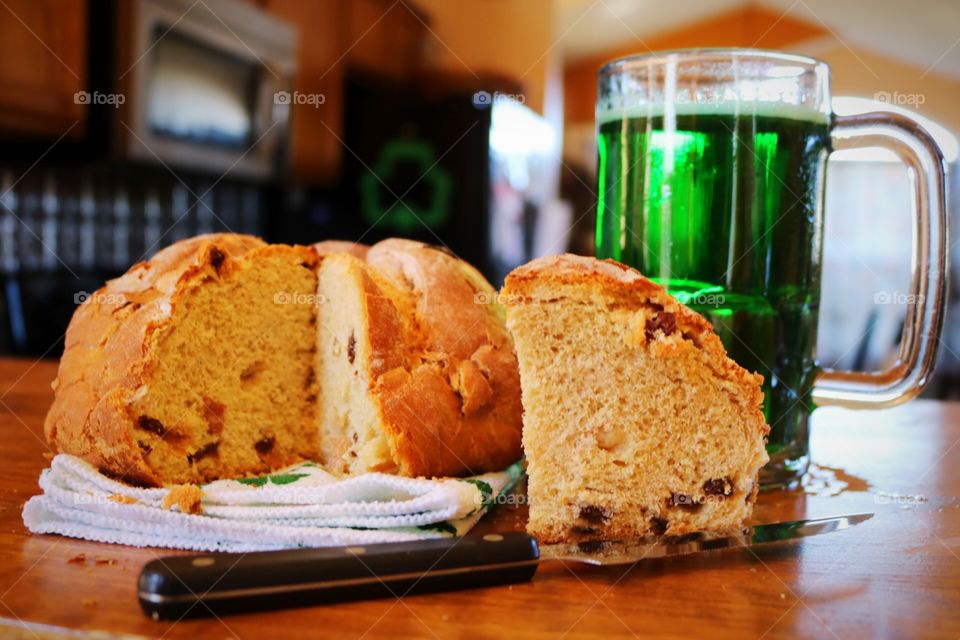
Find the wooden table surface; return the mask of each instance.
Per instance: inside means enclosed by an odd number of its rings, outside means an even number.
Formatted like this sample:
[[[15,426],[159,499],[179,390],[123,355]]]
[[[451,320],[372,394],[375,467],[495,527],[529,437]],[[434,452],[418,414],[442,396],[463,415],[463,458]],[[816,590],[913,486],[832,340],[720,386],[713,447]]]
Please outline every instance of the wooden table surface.
[[[20,515],[23,503],[38,491],[37,478],[49,451],[42,437],[42,420],[51,397],[49,383],[55,371],[53,363],[0,359],[0,488],[0,637],[36,637],[121,634],[163,638],[422,637],[427,638],[524,637],[551,638],[605,637],[868,638],[960,637],[960,404],[916,401],[897,409],[880,412],[817,411],[813,431],[813,456],[817,465],[803,490],[762,493],[754,515],[759,522],[873,511],[877,516],[854,529],[800,542],[721,551],[682,558],[645,561],[630,567],[600,568],[552,563],[543,565],[532,583],[476,590],[169,623],[151,621],[141,614],[135,596],[136,576],[144,563],[168,551],[136,549],[26,533]],[[501,507],[479,526],[483,530],[522,529],[524,516],[521,508]],[[85,554],[85,563],[70,563],[78,554]]]

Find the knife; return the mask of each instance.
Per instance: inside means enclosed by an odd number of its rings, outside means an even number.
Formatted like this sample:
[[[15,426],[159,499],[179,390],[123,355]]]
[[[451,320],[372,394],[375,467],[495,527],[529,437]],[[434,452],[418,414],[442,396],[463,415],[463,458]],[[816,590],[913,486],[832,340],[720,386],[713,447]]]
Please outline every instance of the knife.
[[[631,564],[645,559],[684,555],[733,547],[750,547],[768,543],[809,537],[846,529],[872,518],[872,512],[836,517],[758,525],[730,534],[699,533],[631,541],[592,541],[566,545],[539,545],[533,537],[521,532],[490,533],[485,535],[395,543],[244,553],[219,553],[161,558],[147,563],[139,575],[139,602],[145,614],[157,620],[336,602],[481,587],[529,581],[542,561],[555,560],[601,565]]]

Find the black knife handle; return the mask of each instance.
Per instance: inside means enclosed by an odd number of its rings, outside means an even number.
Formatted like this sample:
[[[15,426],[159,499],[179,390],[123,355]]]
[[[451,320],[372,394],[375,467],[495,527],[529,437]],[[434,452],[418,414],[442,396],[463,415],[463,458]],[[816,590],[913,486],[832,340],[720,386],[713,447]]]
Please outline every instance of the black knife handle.
[[[395,543],[248,553],[215,553],[193,556],[176,556],[154,560],[145,565],[139,577],[139,601],[145,613],[155,619],[177,619],[185,617],[327,603],[381,597],[400,597],[412,594],[523,582],[531,579],[537,568],[539,549],[535,540],[524,533],[508,533]]]

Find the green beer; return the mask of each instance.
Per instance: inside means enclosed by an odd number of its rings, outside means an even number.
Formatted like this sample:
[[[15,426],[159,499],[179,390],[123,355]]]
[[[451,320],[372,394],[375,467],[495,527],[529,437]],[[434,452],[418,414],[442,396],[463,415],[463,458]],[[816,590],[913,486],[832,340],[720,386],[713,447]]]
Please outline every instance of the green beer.
[[[830,143],[828,116],[818,111],[785,105],[677,105],[666,115],[648,110],[599,114],[596,254],[632,265],[711,321],[731,357],[744,367],[764,375],[765,413],[772,430],[767,443],[772,465],[795,476],[805,470],[812,385],[818,372],[814,360],[819,305],[823,176]]]
[[[932,376],[945,306],[947,251],[944,159],[941,150],[918,122],[906,116],[880,112],[839,115],[831,111],[829,67],[821,61],[788,53],[750,49],[694,49],[656,52],[613,60],[598,71],[598,188],[596,254],[633,265],[711,321],[731,357],[747,369],[763,374],[770,461],[759,474],[763,487],[788,486],[799,480],[809,464],[809,419],[814,406],[879,409],[903,402],[920,392]],[[882,371],[849,371],[818,367],[815,358],[819,304],[825,164],[832,148],[879,147],[893,149],[913,170],[913,273],[910,288],[916,302],[908,307],[896,360]]]

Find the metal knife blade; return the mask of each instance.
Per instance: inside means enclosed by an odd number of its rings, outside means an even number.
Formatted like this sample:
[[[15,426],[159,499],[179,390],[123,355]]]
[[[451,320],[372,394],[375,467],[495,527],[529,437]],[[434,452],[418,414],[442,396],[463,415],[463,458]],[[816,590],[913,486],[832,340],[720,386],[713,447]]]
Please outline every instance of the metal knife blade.
[[[557,545],[540,545],[541,560],[554,559],[600,565],[631,564],[640,560],[692,554],[704,551],[736,547],[748,547],[772,542],[810,537],[849,528],[872,518],[873,513],[862,513],[828,518],[782,522],[746,527],[741,531],[726,534],[696,533],[683,536],[667,537],[655,540],[593,541],[585,543]]]
[[[534,538],[524,533],[514,532],[408,542],[247,553],[219,553],[161,558],[144,565],[139,578],[139,601],[144,612],[156,620],[335,602],[526,582],[534,576],[540,562],[555,559],[602,565],[632,563],[645,559],[697,553],[704,551],[803,538],[846,529],[871,518],[873,514],[858,514],[829,518],[758,525],[730,535],[700,534],[641,541],[586,543],[564,546],[539,546]]]

